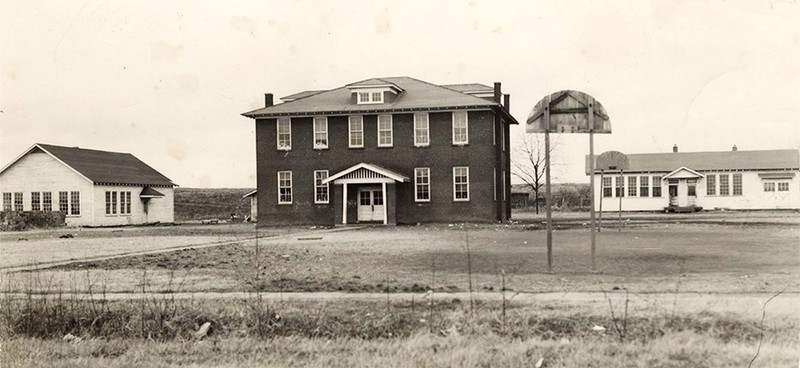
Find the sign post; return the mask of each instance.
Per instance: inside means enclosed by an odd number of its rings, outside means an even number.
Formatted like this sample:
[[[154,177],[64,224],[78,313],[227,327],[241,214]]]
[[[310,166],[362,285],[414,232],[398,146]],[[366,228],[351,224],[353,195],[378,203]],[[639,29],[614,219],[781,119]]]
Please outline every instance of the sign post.
[[[601,104],[591,96],[582,92],[571,90],[564,90],[546,96],[535,105],[526,122],[526,133],[545,133],[545,166],[547,250],[548,272],[552,272],[552,203],[550,165],[550,133],[589,133],[590,166],[590,189],[591,197],[590,201],[591,239],[591,251],[592,271],[596,271],[595,258],[596,243],[595,204],[594,169],[595,165],[594,154],[594,133],[600,133],[611,134],[610,120]]]

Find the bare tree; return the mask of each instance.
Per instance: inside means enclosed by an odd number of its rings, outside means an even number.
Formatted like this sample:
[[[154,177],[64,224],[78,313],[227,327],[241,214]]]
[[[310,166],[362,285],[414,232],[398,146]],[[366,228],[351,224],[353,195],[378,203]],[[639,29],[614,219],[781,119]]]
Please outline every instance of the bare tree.
[[[531,189],[534,194],[535,212],[539,214],[539,198],[541,198],[540,192],[544,189],[545,179],[545,143],[544,134],[527,134],[523,133],[521,144],[517,146],[516,154],[517,159],[512,161],[512,174],[521,180]],[[551,135],[550,145],[551,163],[551,173],[552,175],[553,157],[553,153],[558,144],[554,140],[554,135]]]

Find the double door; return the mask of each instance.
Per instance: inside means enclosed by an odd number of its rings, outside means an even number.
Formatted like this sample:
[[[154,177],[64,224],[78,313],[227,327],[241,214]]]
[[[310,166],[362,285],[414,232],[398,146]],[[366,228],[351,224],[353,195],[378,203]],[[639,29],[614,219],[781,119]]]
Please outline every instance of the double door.
[[[358,222],[384,221],[384,203],[383,192],[380,187],[376,188],[368,187],[359,189],[358,202]]]

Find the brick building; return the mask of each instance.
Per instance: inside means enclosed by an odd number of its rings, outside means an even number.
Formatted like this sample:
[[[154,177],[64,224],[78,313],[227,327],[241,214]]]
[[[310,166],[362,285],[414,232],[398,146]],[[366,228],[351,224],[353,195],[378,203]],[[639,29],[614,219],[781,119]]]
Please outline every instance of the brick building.
[[[272,94],[265,94],[265,107],[242,114],[255,120],[256,132],[258,221],[262,225],[303,224],[326,225],[371,222],[387,224],[446,221],[500,221],[510,218],[510,198],[509,125],[518,123],[509,113],[509,95],[502,95],[500,82],[491,87],[480,84],[436,85],[407,77],[369,79],[331,90],[302,92],[282,98],[283,103],[273,105]]]

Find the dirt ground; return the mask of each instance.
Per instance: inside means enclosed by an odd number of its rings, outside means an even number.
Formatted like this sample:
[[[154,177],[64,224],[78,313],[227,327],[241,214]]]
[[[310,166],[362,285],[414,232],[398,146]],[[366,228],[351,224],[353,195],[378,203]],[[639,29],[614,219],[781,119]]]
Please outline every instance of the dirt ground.
[[[152,290],[194,292],[221,292],[254,289],[269,291],[421,292],[432,288],[439,291],[462,291],[469,290],[488,291],[500,290],[503,286],[514,291],[541,292],[609,291],[628,290],[632,292],[767,293],[786,287],[791,292],[800,292],[800,225],[790,213],[758,213],[750,219],[757,224],[737,222],[695,223],[663,215],[660,222],[626,227],[621,231],[605,228],[597,237],[597,273],[591,270],[588,229],[580,224],[554,232],[553,273],[547,272],[545,232],[534,226],[522,224],[440,224],[417,226],[375,227],[314,235],[305,234],[278,239],[260,238],[257,258],[254,241],[242,241],[216,247],[200,248],[140,256],[121,257],[107,260],[70,263],[39,272],[38,277],[49,280],[50,287],[64,280],[91,280],[115,292],[130,292],[142,289],[144,268],[147,268],[145,285]],[[120,233],[107,232],[85,240],[86,252],[107,242],[130,247],[140,244],[162,244],[160,240],[183,241],[188,239],[168,236],[112,236]],[[63,240],[78,242],[83,239],[50,239],[24,242],[46,252],[48,245]],[[226,227],[204,227],[191,241],[220,240],[224,235],[213,237],[204,232]],[[226,239],[244,237],[253,229],[241,227],[241,233],[229,232]],[[750,218],[736,213],[737,220],[744,221]],[[20,277],[12,273],[7,280]],[[83,289],[81,285],[69,287]]]

